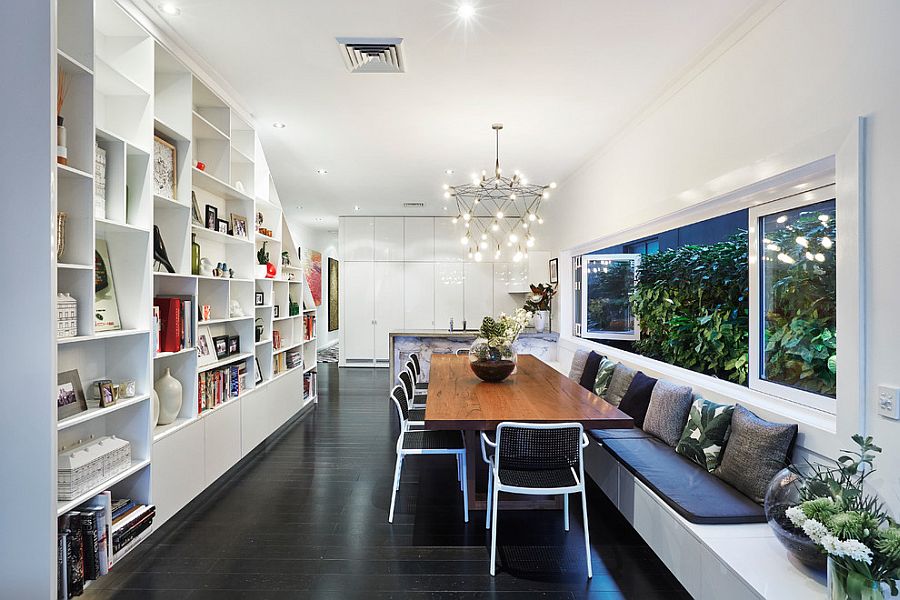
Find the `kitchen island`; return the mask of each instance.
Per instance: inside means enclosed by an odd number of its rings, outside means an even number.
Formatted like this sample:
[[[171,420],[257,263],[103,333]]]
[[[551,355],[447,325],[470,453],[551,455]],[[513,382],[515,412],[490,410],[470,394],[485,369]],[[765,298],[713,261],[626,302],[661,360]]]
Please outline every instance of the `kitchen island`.
[[[400,330],[389,333],[390,342],[390,375],[392,385],[412,352],[418,353],[422,368],[424,382],[428,380],[432,354],[455,354],[457,350],[470,348],[477,336],[477,330],[464,330],[450,331],[446,329],[424,329],[420,330]],[[532,329],[526,329],[513,345],[518,354],[531,354],[546,362],[555,362],[557,358],[557,345],[559,333],[546,331],[539,333]]]

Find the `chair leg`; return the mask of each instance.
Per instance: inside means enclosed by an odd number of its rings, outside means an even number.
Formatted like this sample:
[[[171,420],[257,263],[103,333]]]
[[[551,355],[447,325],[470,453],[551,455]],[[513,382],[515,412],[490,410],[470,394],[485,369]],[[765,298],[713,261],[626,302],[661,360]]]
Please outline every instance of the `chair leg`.
[[[588,578],[592,579],[592,572],[591,557],[589,537],[588,519],[587,510],[586,491],[583,489],[581,493],[582,498],[583,520],[583,524],[585,540],[586,559],[587,563]]]
[[[567,492],[564,496],[564,505],[563,509],[564,513],[564,527],[565,531],[569,531],[570,527],[569,522],[569,495]]]
[[[464,455],[457,454],[458,460],[461,466],[461,480],[463,496],[464,516],[464,520],[467,524],[469,521],[468,499],[467,486],[467,474],[466,470],[467,468]]]
[[[491,512],[492,496],[493,478],[492,471],[489,464],[488,473],[488,480],[486,502],[486,509],[485,528],[490,530],[491,526],[491,518],[492,510]]]
[[[495,577],[496,567],[496,547],[497,525],[498,499],[499,492],[498,488],[494,485],[492,501],[492,520],[491,557],[490,574]]]
[[[461,474],[460,459],[460,455],[456,453],[455,457],[456,461],[457,474],[457,478],[458,482],[461,481]]]
[[[389,523],[392,523],[393,519],[395,505],[396,495],[399,488],[400,473],[402,466],[402,457],[398,453],[395,468],[394,479],[392,487],[392,494],[389,518]]]

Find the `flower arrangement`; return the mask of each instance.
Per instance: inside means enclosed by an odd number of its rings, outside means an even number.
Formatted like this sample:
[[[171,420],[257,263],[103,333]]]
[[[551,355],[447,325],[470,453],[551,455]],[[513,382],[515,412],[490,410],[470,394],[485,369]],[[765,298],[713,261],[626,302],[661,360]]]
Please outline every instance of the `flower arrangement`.
[[[829,584],[832,589],[832,598],[856,600],[879,600],[884,597],[881,591],[881,584],[888,585],[893,596],[899,594],[895,579],[900,578],[900,527],[887,513],[882,503],[875,496],[863,494],[864,481],[874,472],[874,457],[882,450],[873,443],[873,438],[856,435],[852,439],[860,449],[846,452],[831,464],[807,464],[810,470],[806,475],[796,468],[801,503],[787,509],[785,514],[792,524],[803,531],[829,558]]]
[[[496,320],[491,317],[485,317],[479,330],[479,336],[485,340],[490,348],[498,349],[510,346],[518,337],[525,328],[532,315],[524,309],[518,309],[511,315],[501,314]]]
[[[531,293],[525,301],[524,310],[533,313],[539,311],[549,311],[551,307],[551,301],[557,292],[557,285],[549,284],[530,284]]]

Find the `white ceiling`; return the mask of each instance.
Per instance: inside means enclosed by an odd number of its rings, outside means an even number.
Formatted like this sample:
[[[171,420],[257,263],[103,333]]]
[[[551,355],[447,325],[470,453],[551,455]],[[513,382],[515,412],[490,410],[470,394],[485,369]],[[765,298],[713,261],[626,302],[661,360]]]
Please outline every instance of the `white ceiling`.
[[[757,4],[756,0],[472,0],[477,14],[467,25],[455,15],[460,0],[174,0],[182,14],[163,19],[200,56],[225,78],[258,121],[261,139],[288,216],[310,226],[334,229],[339,215],[356,214],[444,214],[441,184],[467,181],[471,172],[492,166],[494,150],[492,123],[502,121],[501,160],[506,170],[521,169],[533,182],[563,181]],[[342,36],[403,37],[407,72],[399,75],[348,74],[334,39]],[[427,209],[404,210],[401,203],[424,201]],[[270,127],[275,120],[288,124],[283,130]],[[150,17],[158,23],[164,18],[157,12]],[[456,170],[449,178],[444,169]]]

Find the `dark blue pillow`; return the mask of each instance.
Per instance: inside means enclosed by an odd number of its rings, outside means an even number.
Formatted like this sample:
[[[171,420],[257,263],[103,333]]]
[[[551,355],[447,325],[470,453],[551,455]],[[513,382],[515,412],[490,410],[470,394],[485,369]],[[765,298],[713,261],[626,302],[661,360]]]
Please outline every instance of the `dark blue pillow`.
[[[639,370],[635,375],[627,391],[619,404],[618,408],[633,418],[635,427],[643,428],[643,426],[650,402],[651,394],[656,383],[657,379],[647,376]]]
[[[584,370],[579,381],[579,384],[586,389],[593,392],[595,382],[600,364],[604,357],[593,351],[591,351],[586,361]]]

